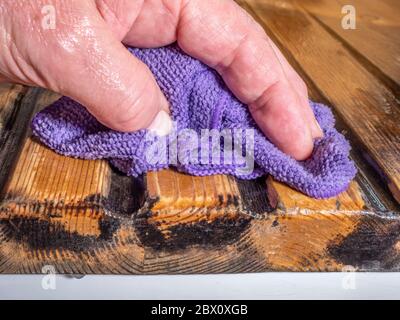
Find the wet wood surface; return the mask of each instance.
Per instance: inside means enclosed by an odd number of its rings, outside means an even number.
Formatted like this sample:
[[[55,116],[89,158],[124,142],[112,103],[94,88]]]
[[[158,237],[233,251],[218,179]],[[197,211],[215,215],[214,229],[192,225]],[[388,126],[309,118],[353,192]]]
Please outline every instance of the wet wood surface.
[[[356,30],[341,30],[342,1],[308,1],[240,0],[240,4],[260,22],[308,84],[312,99],[332,105],[338,120],[338,127],[353,145],[352,157],[360,170],[347,191],[334,198],[319,200],[312,199],[269,177],[246,182],[229,176],[193,177],[170,170],[149,173],[137,179],[124,176],[105,161],[92,161],[63,157],[50,150],[30,135],[29,123],[33,114],[57,99],[59,95],[40,89],[7,84],[0,87],[0,273],[41,273],[46,265],[54,266],[58,273],[75,274],[158,274],[225,273],[278,271],[338,271],[349,270],[366,271],[400,271],[400,210],[399,206],[400,166],[400,111],[398,99],[399,85],[399,38],[396,2],[386,0],[379,6],[372,6],[372,1],[345,1],[357,8],[360,19]]]

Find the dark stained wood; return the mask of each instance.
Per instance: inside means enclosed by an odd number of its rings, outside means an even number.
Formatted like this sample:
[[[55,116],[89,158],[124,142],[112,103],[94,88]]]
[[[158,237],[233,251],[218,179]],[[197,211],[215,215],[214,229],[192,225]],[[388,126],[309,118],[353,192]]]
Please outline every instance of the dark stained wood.
[[[8,178],[11,168],[14,166],[24,140],[27,135],[30,121],[33,114],[59,97],[54,93],[36,88],[28,88],[18,85],[2,84],[0,87],[0,164],[0,192]]]
[[[89,161],[64,157],[53,152],[31,137],[29,123],[33,114],[59,97],[55,93],[12,85],[0,85],[0,273],[41,273],[44,266],[51,265],[61,274],[175,274],[286,271],[342,271],[351,266],[358,271],[400,271],[400,209],[390,192],[397,197],[399,177],[398,130],[399,110],[395,95],[397,87],[394,75],[368,44],[356,45],[351,42],[378,23],[373,36],[374,41],[392,39],[387,27],[393,25],[396,10],[386,11],[397,3],[387,0],[375,13],[380,19],[369,18],[370,2],[359,10],[362,17],[360,34],[348,36],[337,31],[326,8],[331,3],[304,1],[243,0],[237,1],[261,22],[308,84],[312,98],[333,105],[338,117],[338,128],[346,134],[353,146],[352,156],[360,171],[347,191],[334,198],[319,200],[312,199],[271,178],[245,181],[226,176],[194,177],[171,170],[150,173],[140,178],[127,177],[114,169],[105,161]],[[382,49],[382,55],[392,56],[395,51]]]
[[[0,164],[1,162],[0,171],[0,189],[7,179],[8,172],[12,166],[14,158],[18,151],[19,144],[25,132],[19,128],[25,128],[29,120],[32,111],[27,108],[25,110],[21,110],[20,106],[24,96],[28,91],[24,86],[17,85],[3,84],[0,88]]]

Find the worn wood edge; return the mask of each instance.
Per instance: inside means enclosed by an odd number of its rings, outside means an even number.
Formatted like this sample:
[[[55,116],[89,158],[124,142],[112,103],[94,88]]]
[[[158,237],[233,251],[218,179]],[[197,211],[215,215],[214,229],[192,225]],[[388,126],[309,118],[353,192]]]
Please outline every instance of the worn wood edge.
[[[241,0],[237,2],[258,20],[272,38],[281,48],[285,46],[282,44],[283,38],[273,32],[273,25],[266,19],[260,13],[257,6],[266,2],[259,3],[252,0]],[[382,170],[379,170],[384,173],[385,178],[389,181],[391,191],[395,190],[396,195],[400,187],[400,178],[395,175],[388,174],[385,162],[378,157],[373,152],[371,155]],[[312,23],[317,23],[317,28],[323,33],[327,31],[318,24],[304,9],[297,5],[295,1],[284,2],[286,10],[291,10],[303,15]],[[351,130],[353,135],[355,135],[360,142],[364,145],[364,150],[370,150],[369,145],[365,145],[364,137],[355,132],[351,126],[347,126],[348,130]],[[300,64],[299,57],[295,55],[289,50],[283,50],[286,54],[290,56],[289,60],[294,60],[299,67],[303,70],[303,66]],[[319,93],[324,96],[325,101],[330,102],[331,99],[323,91],[314,81],[312,81],[318,88]],[[339,112],[340,118],[346,123],[348,123],[348,119],[336,108],[334,109]],[[366,72],[361,64],[358,70],[361,72]],[[378,87],[387,89],[382,83]],[[349,52],[349,60],[354,60]],[[272,6],[276,1],[267,3]],[[332,42],[338,41],[337,39],[331,38]],[[357,66],[360,63],[352,63]],[[330,37],[329,33],[325,34]],[[305,74],[305,71],[301,72]]]
[[[204,228],[208,225],[217,224],[232,223],[232,221],[249,221],[251,214],[243,203],[237,180],[230,176],[219,175],[203,177],[195,177],[172,170],[164,170],[157,172],[149,172],[146,177],[147,185],[147,195],[151,202],[148,218],[148,223],[155,226],[167,239],[174,228],[180,228],[191,227],[205,223]]]
[[[162,237],[153,238],[151,225],[146,222],[142,225],[140,219],[131,224],[116,222],[115,228],[105,237],[96,237],[74,233],[61,236],[62,243],[58,232],[56,238],[43,239],[39,232],[41,224],[36,221],[23,220],[22,225],[29,230],[32,238],[18,237],[18,229],[22,226],[15,223],[0,224],[0,273],[40,273],[44,265],[53,265],[58,273],[74,274],[181,274],[224,273],[283,271],[343,271],[350,266],[356,271],[399,271],[400,224],[398,215],[381,216],[370,212],[362,212],[355,210],[337,211],[312,209],[305,211],[298,211],[294,214],[288,214],[287,210],[279,210],[260,219],[251,218],[243,228],[239,225],[222,226],[221,231],[224,235],[230,229],[236,235],[231,239],[220,237],[217,242],[206,243],[218,237],[213,229],[207,234],[201,225],[199,235],[204,242],[191,243],[187,241],[171,241]],[[59,231],[52,222],[45,230]],[[185,228],[189,233],[196,234],[193,229]]]
[[[204,232],[205,226],[198,222],[199,230],[185,226],[183,235],[193,234],[198,236],[196,240],[207,240],[202,242],[178,241],[176,238],[153,236],[150,222],[138,219],[132,225],[124,223],[116,225],[116,229],[105,238],[94,237],[73,232],[64,241],[74,245],[70,248],[64,244],[56,248],[34,248],[38,240],[30,241],[31,249],[26,249],[25,256],[34,252],[42,258],[36,258],[34,266],[23,264],[25,270],[38,270],[40,263],[56,263],[59,273],[87,273],[128,274],[201,273],[281,271],[339,271],[346,265],[330,256],[329,250],[347,261],[352,253],[361,257],[365,255],[365,248],[359,253],[346,243],[344,248],[339,244],[360,228],[371,225],[371,221],[377,225],[376,229],[362,231],[358,237],[365,237],[372,232],[378,233],[393,221],[398,221],[398,217],[388,216],[383,217],[355,209],[352,201],[344,203],[353,210],[336,211],[332,210],[319,210],[321,205],[316,206],[290,214],[287,210],[279,210],[260,219],[250,218],[244,225],[219,225],[219,229],[212,229],[208,234]],[[131,240],[130,245],[137,250],[139,257],[132,256],[115,258],[127,249],[120,245],[120,227],[124,230],[125,237]],[[220,234],[228,231],[227,226],[234,234],[233,238],[217,237],[216,230],[221,230]],[[358,271],[370,270],[364,260],[360,262],[354,261]],[[300,247],[297,241],[307,239],[309,233],[314,236],[306,246]],[[393,239],[396,235],[391,231],[389,240],[394,243],[390,250],[397,248],[397,243]],[[86,261],[87,256],[96,256],[94,265]],[[135,269],[124,266],[132,260],[134,261]],[[75,247],[76,240],[81,244],[86,242],[86,247]],[[33,221],[27,225],[36,230],[34,226],[37,221]],[[61,262],[55,259],[61,255],[60,250],[64,255]],[[19,226],[13,222],[7,227],[18,228]],[[178,202],[180,209],[185,208],[184,202]],[[315,201],[301,194],[309,202]],[[112,262],[108,261],[110,255],[114,257]],[[314,235],[317,229],[322,235]],[[278,190],[277,194],[282,194],[283,190]],[[390,270],[382,265],[382,270]],[[289,188],[291,193],[297,192]],[[289,208],[287,200],[285,208]],[[277,233],[277,228],[283,228]],[[321,207],[326,209],[326,204]],[[178,230],[176,234],[181,235]],[[297,203],[291,207],[296,207]]]
[[[108,196],[108,185],[109,165],[104,161],[88,161],[65,157],[57,154],[28,136],[25,143],[12,175],[3,191],[3,199],[0,209],[0,220],[8,220],[20,218],[31,219],[37,219],[51,223],[57,224],[66,231],[83,235],[94,235],[99,236],[101,232],[100,224],[103,216],[102,205],[101,201]]]
[[[369,201],[369,198],[365,195],[364,190],[360,185],[357,178],[350,182],[348,188],[337,196],[325,199],[313,199],[283,183],[275,180],[270,175],[267,179],[267,193],[271,204],[275,209],[274,213],[281,215],[285,215],[306,214],[314,212],[332,214],[375,214],[379,216],[398,216],[400,219],[400,208],[396,206],[396,209],[392,210],[382,207],[379,209]]]
[[[337,214],[312,212],[307,214],[279,215],[262,220],[253,219],[250,225],[240,236],[238,241],[219,246],[206,244],[164,249],[143,246],[133,227],[123,225],[112,236],[112,241],[97,240],[84,250],[77,250],[72,247],[42,248],[29,245],[15,238],[5,237],[11,229],[0,224],[0,236],[2,243],[0,247],[0,273],[40,273],[44,265],[54,265],[58,273],[76,274],[173,274],[231,273],[250,272],[285,271],[295,272],[348,271],[349,266],[354,271],[400,271],[400,222],[398,217],[390,216],[384,217],[372,214],[347,213]],[[69,238],[64,241],[75,242],[75,238]]]
[[[313,211],[298,213],[291,215],[279,213],[268,229],[261,228],[258,224],[254,224],[252,232],[254,241],[271,265],[274,271],[296,271],[317,272],[322,271],[335,272],[350,268],[355,271],[400,271],[399,233],[400,229],[399,215],[388,214],[384,216],[371,212],[346,212],[342,213],[320,212]],[[268,230],[269,236],[265,237],[266,230]]]

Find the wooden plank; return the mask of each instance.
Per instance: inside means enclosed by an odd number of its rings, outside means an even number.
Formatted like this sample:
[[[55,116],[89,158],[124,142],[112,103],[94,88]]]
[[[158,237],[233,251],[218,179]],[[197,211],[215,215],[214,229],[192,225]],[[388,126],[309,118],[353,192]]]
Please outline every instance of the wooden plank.
[[[341,0],[327,0],[319,1],[303,0],[297,2],[323,24],[339,36],[353,52],[358,53],[357,58],[365,58],[396,84],[400,85],[400,25],[399,16],[400,12],[398,4],[394,7],[381,2],[379,4],[374,0],[353,0],[349,1]],[[356,11],[356,29],[343,29],[341,22],[343,15],[341,11],[345,5],[353,5]]]
[[[287,48],[304,71],[314,82],[318,89],[330,103],[334,106],[337,113],[360,142],[387,181],[395,197],[400,187],[400,109],[396,98],[391,91],[372,75],[343,47],[342,43],[333,37],[293,1],[262,1],[248,0],[249,7],[260,20],[268,33],[283,47]]]
[[[314,265],[319,267],[325,264],[333,265],[337,268],[343,266],[330,256],[326,251],[333,239],[333,235],[339,238],[345,238],[355,230],[362,216],[363,212],[367,213],[368,210],[358,185],[354,180],[347,190],[336,197],[318,200],[310,198],[299,192],[269,177],[267,181],[268,194],[271,202],[277,208],[276,212],[278,216],[275,224],[278,226],[282,224],[293,230],[292,233],[304,232],[303,236],[298,238],[312,243],[310,244],[302,244],[300,248],[294,234],[287,238],[276,235],[277,238],[285,241],[284,252],[280,257],[269,257],[280,265],[283,263],[282,259],[288,263],[286,267],[290,268],[296,265],[292,262],[297,260],[296,256],[301,256],[305,259],[309,259],[313,256],[320,256],[322,260],[316,260]],[[313,224],[314,230],[312,231],[308,224]],[[285,220],[293,215],[293,219]],[[298,249],[300,253],[295,253]]]
[[[0,273],[41,273],[43,266],[53,265],[58,273],[77,274],[168,274],[285,271],[342,271],[348,264],[360,271],[400,271],[400,212],[388,211],[385,200],[381,211],[376,210],[364,193],[365,187],[354,181],[348,190],[334,199],[314,200],[274,180],[241,181],[227,176],[193,177],[169,170],[148,174],[145,179],[132,179],[117,172],[102,161],[87,161],[62,157],[46,148],[15,127],[12,137],[21,136],[22,150],[4,189],[4,200],[0,205]],[[32,95],[21,94],[19,99],[26,105],[45,105],[47,98],[41,94],[32,99]],[[314,96],[326,93],[316,84],[311,83]]]
[[[180,238],[182,233],[197,232],[200,240],[202,233],[201,229],[209,229],[215,231],[215,239],[219,239],[217,234],[219,229],[225,229],[233,224],[246,225],[252,217],[252,211],[243,199],[241,189],[242,182],[230,176],[218,175],[203,177],[194,177],[171,170],[163,170],[159,172],[151,172],[147,174],[147,192],[150,211],[143,217],[147,220],[145,226],[153,226],[165,240],[173,245]],[[253,196],[253,201],[261,212],[266,213],[271,210],[265,191],[265,186],[259,186],[263,192]],[[258,185],[255,181],[252,190]],[[204,237],[209,237],[202,232]],[[189,239],[186,243],[190,243]]]
[[[330,265],[320,262],[307,266],[297,263],[290,248],[296,240],[291,233],[278,240],[289,247],[284,253],[271,255],[271,245],[276,246],[276,233],[271,241],[268,231],[279,223],[284,227],[287,223],[295,230],[301,229],[306,234],[319,225],[323,236],[314,240],[320,250],[329,245],[328,239],[345,235],[343,228],[349,232],[354,229],[358,220],[354,218],[342,219],[340,227],[332,228],[332,220],[336,219],[334,214],[326,217],[315,210],[306,212],[315,216],[312,224],[304,225],[304,212],[300,212],[292,219],[276,216],[259,219],[250,219],[244,207],[243,194],[240,190],[240,182],[225,176],[195,178],[172,171],[164,171],[157,173],[150,173],[147,178],[148,201],[152,205],[145,210],[145,219],[138,215],[131,225],[125,223],[115,230],[108,241],[98,237],[98,224],[94,231],[78,223],[64,225],[57,223],[77,208],[68,206],[68,200],[60,205],[53,204],[33,212],[28,200],[17,202],[15,197],[8,200],[5,207],[8,214],[12,213],[13,219],[3,219],[9,224],[2,224],[3,235],[9,235],[10,230],[24,232],[24,237],[18,238],[7,236],[6,244],[1,246],[3,256],[18,252],[13,264],[7,265],[6,271],[21,265],[31,272],[39,270],[45,263],[57,266],[58,273],[175,273],[231,272],[273,270],[312,270],[332,267],[332,258],[326,258]],[[20,190],[36,199],[44,199],[44,194],[55,199],[64,193],[72,204],[76,198],[68,196],[82,180],[79,175],[71,175],[86,161],[61,157],[29,139],[20,157],[21,164],[28,154],[35,154],[33,162],[30,178],[24,181],[18,178],[23,172],[23,165],[18,165],[6,190]],[[359,196],[341,196],[343,203],[340,209],[349,208],[358,211],[362,203]],[[49,247],[48,241],[36,239],[52,238],[48,233],[52,228],[60,238],[54,247]],[[42,230],[34,225],[37,214],[52,227]],[[65,161],[75,163],[73,171],[68,173],[68,169],[53,170]],[[88,187],[90,191],[82,193],[79,198],[92,198],[89,194],[102,192]],[[78,220],[82,210],[88,210],[89,204],[85,203],[71,220]],[[41,152],[27,151],[29,147],[44,148]],[[294,191],[288,188],[277,192],[282,195]],[[326,200],[338,209],[337,200]],[[328,226],[330,238],[326,238],[325,230]],[[315,253],[313,246],[305,255]],[[57,187],[52,186],[52,180],[58,180]],[[202,216],[195,211],[205,209]],[[309,203],[316,201],[302,196]],[[78,241],[84,247],[75,247]],[[301,196],[297,194],[297,207]],[[99,221],[91,216],[90,221]],[[325,210],[328,205],[319,206]],[[171,180],[176,187],[171,188]],[[95,244],[89,239],[97,239]],[[266,262],[267,258],[275,263]],[[308,207],[302,202],[302,208]],[[43,214],[47,211],[55,214]],[[336,269],[342,264],[335,264]],[[61,192],[55,194],[54,189]],[[66,243],[74,243],[72,247]],[[81,192],[87,188],[81,187]],[[93,254],[93,245],[96,249]]]
[[[236,202],[239,196],[239,192],[236,186],[235,180],[229,176],[218,175],[202,177],[191,176],[171,170],[163,170],[159,172],[150,172],[147,176],[147,182],[149,197],[153,199],[159,199],[151,210],[160,214],[165,211],[178,211],[191,206],[207,209],[219,206],[226,206],[233,205],[236,210],[242,210]]]
[[[106,161],[85,161],[58,155],[28,135],[23,143],[22,151],[13,169],[9,174],[8,182],[2,190],[3,203],[1,209],[0,219],[19,219],[24,218],[38,220],[43,219],[47,222],[59,225],[70,233],[94,235],[100,235],[100,225],[99,201],[108,196],[110,183],[110,169]],[[30,107],[33,111],[37,111],[48,105],[60,97],[56,94],[48,91],[42,91],[39,95],[30,101]],[[18,132],[12,132],[16,135],[23,135],[27,128],[21,127]],[[33,96],[26,95],[23,99],[28,100]]]
[[[352,182],[348,190],[337,197],[323,200],[314,200],[269,177],[266,188],[269,199],[268,204],[277,207],[273,212],[267,212],[262,216],[245,221],[242,225],[221,225],[223,232],[219,231],[215,227],[213,218],[209,218],[206,212],[214,209],[212,205],[202,216],[198,217],[193,209],[198,205],[202,208],[202,201],[197,202],[193,185],[186,183],[191,177],[171,171],[165,171],[158,173],[150,173],[147,178],[150,198],[157,199],[148,219],[152,223],[159,218],[162,222],[161,234],[167,229],[170,234],[151,243],[145,254],[145,273],[195,273],[277,271],[340,271],[350,264],[357,270],[386,270],[399,267],[400,257],[397,247],[400,238],[397,232],[400,226],[399,213],[395,212],[380,216],[373,212],[366,202],[357,182]],[[241,215],[240,204],[244,197],[243,192],[239,192],[235,216],[226,215],[226,211],[217,210],[219,217],[230,217],[233,221]],[[364,240],[369,237],[375,240],[370,240],[371,248],[356,243],[358,238]],[[182,219],[175,220],[177,213],[193,218],[188,220]],[[226,234],[229,229],[234,231],[234,236],[223,238],[220,234]],[[204,245],[192,247],[194,238],[191,233],[198,235],[195,243]],[[216,194],[223,193],[225,189],[219,185]],[[213,233],[211,237],[204,230],[211,229]],[[385,237],[385,244],[378,241],[381,236]],[[240,185],[242,181],[233,179],[233,183]],[[232,179],[221,175],[224,181]],[[352,260],[352,253],[358,258]],[[187,200],[179,201],[182,196]],[[205,222],[209,228],[200,223]]]
[[[44,219],[48,222],[58,224],[71,233],[75,232],[81,235],[92,235],[97,236],[101,235],[100,226],[100,220],[101,214],[97,208],[101,196],[107,197],[108,193],[110,169],[106,161],[87,161],[60,156],[33,139],[29,137],[26,141],[12,176],[5,187],[3,204],[0,219],[17,219],[23,217],[29,219]]]
[[[112,217],[115,206],[114,202],[117,197],[109,190],[113,182],[111,169],[105,161],[88,161],[60,156],[49,149],[30,136],[28,128],[32,113],[50,104],[60,96],[47,91],[35,91],[35,96],[28,90],[19,98],[23,103],[13,103],[14,110],[23,107],[30,110],[29,114],[19,121],[20,126],[11,125],[7,138],[13,142],[18,137],[22,137],[22,149],[12,170],[4,174],[9,177],[2,191],[2,201],[0,205],[0,273],[40,273],[43,266],[49,264],[55,267],[58,273],[89,273],[136,272],[143,263],[143,251],[137,244],[138,240],[127,226],[119,226],[119,222]],[[4,102],[2,111],[7,106],[17,99],[8,98],[9,104]],[[114,242],[118,242],[120,251],[112,250]],[[116,178],[114,184],[118,183],[120,179],[115,173]],[[10,98],[14,92],[7,88]],[[119,212],[123,211],[123,202],[121,202]],[[120,264],[116,265],[114,260],[118,260]],[[4,130],[1,137],[4,139]]]
[[[52,92],[36,88],[28,88],[20,85],[2,84],[0,87],[0,161],[2,165],[0,167],[0,193],[14,164],[26,136],[30,121],[33,114],[54,100],[58,99],[59,95]]]
[[[390,213],[380,216],[370,211],[364,202],[357,184],[353,183],[350,189],[336,198],[325,200],[313,200],[283,185],[269,179],[267,187],[271,202],[275,199],[277,210],[253,217],[248,215],[248,211],[234,212],[233,208],[241,210],[244,206],[244,192],[240,182],[224,176],[207,178],[219,179],[218,186],[206,197],[202,188],[195,190],[198,181],[187,184],[189,177],[170,170],[158,173],[151,173],[147,178],[149,195],[146,202],[130,222],[126,219],[111,218],[109,222],[115,226],[101,236],[71,228],[66,229],[55,222],[52,216],[42,216],[47,225],[28,218],[3,220],[0,224],[0,273],[39,273],[44,265],[53,265],[59,273],[86,274],[168,274],[285,271],[340,271],[349,264],[359,271],[400,270],[400,222],[398,214]],[[167,190],[168,182],[173,179],[180,187],[174,191],[183,194],[186,200],[170,201],[179,198],[169,195],[164,199],[163,195]],[[201,216],[197,215],[196,208],[201,209],[207,200],[211,207]],[[240,199],[235,203],[228,199],[235,195]],[[181,219],[177,219],[178,212],[182,213]],[[11,207],[11,212],[15,212],[15,207]],[[256,193],[259,197],[266,194]],[[162,213],[164,220],[159,220]]]
[[[174,170],[164,170],[157,172],[149,172],[147,175],[147,191],[148,201],[152,203],[151,210],[155,216],[163,217],[164,215],[171,216],[184,210],[190,208],[195,208],[196,211],[208,212],[207,217],[211,222],[215,217],[209,214],[211,210],[217,209],[221,212],[216,215],[226,215],[227,211],[235,214],[247,214],[251,215],[251,211],[269,212],[273,209],[270,205],[265,190],[265,183],[260,179],[253,181],[249,181],[237,179],[231,176],[223,175],[216,175],[201,177],[192,176],[178,172]],[[252,198],[250,204],[247,198],[251,194]]]
[[[400,212],[384,212],[379,213],[371,209],[368,204],[364,202],[364,197],[357,183],[353,181],[349,186],[348,190],[333,198],[320,200],[312,199],[297,191],[269,177],[267,181],[267,188],[271,204],[276,206],[275,217],[273,223],[267,226],[263,224],[255,224],[251,230],[254,242],[265,255],[267,260],[273,265],[275,270],[284,271],[340,271],[350,266],[356,270],[363,271],[382,270],[396,266],[397,269],[400,265],[400,251],[397,246],[400,242]],[[368,244],[363,243],[369,238]],[[266,232],[268,236],[262,237]],[[380,237],[385,240],[380,241]]]

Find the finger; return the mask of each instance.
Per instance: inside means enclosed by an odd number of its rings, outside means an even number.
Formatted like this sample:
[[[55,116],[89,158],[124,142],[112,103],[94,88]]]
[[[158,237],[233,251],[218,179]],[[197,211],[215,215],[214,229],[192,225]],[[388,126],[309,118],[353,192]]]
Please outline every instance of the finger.
[[[125,36],[123,41],[130,45],[142,47],[153,47],[165,45],[174,42],[178,36],[180,43],[185,43],[184,37],[193,21],[200,19],[201,15],[200,8],[198,12],[194,14],[194,18],[185,23],[184,18],[184,11],[185,5],[190,4],[186,1],[173,1],[150,0],[143,2],[134,24],[124,23],[124,25],[129,25],[130,29]],[[274,64],[279,62],[284,74],[292,88],[291,90],[295,90],[299,96],[299,104],[297,107],[302,109],[302,113],[306,122],[311,127],[312,138],[322,137],[322,133],[316,121],[313,113],[309,105],[307,89],[303,81],[294,70],[280,52],[273,42],[266,37],[264,31],[251,19],[247,16],[245,16],[249,25],[249,29],[259,33],[262,42],[268,41],[270,46],[269,51],[275,54]],[[111,27],[120,26],[122,22],[116,23],[112,23],[115,18],[119,21],[126,21],[124,14],[127,10],[127,8],[121,10],[121,4],[129,0],[118,1],[116,0],[100,0],[108,3],[107,8],[113,8],[113,14],[108,14],[111,18],[106,19]],[[191,37],[188,37],[187,46],[189,46],[188,50],[196,50],[200,43],[191,42]],[[203,52],[198,52],[198,56],[202,59]],[[227,47],[221,47],[222,52],[226,52]],[[214,48],[215,41],[210,45]],[[238,12],[243,15],[241,8]],[[219,11],[215,10],[212,16]],[[220,18],[217,14],[215,20]],[[214,53],[211,58],[215,58]],[[231,35],[228,35],[228,40]]]
[[[93,14],[89,24],[86,20],[84,28],[86,36],[79,38],[74,54],[63,57],[63,68],[51,65],[51,67],[61,69],[62,76],[56,79],[57,86],[61,92],[80,102],[101,122],[107,126],[116,130],[129,132],[145,128],[159,128],[160,132],[167,131],[171,125],[165,112],[168,108],[168,104],[148,67],[129,53],[119,40],[110,30],[101,18]]]
[[[298,108],[299,102],[297,95],[293,94],[288,85],[279,81],[267,88],[267,90],[254,103],[250,103],[249,107],[253,117],[261,129],[273,143],[286,153],[293,156],[296,160],[302,160],[308,158],[313,149],[313,143],[311,130],[306,124],[306,120],[300,108]]]
[[[247,104],[252,105],[250,109],[257,123],[266,135],[282,150],[297,159],[301,160],[306,158],[312,153],[313,146],[311,127],[315,124],[308,119],[303,96],[299,95],[291,83],[281,65],[263,30],[239,7],[234,2],[223,0],[217,1],[191,0],[182,9],[177,33],[179,45],[189,54],[199,59],[218,70],[229,87],[240,100]]]
[[[53,54],[42,68],[47,74],[56,75],[51,81],[55,90],[80,102],[101,122],[112,129],[129,132],[145,128],[157,127],[160,131],[167,130],[171,124],[167,114],[168,104],[148,67],[129,53],[110,29],[99,14],[95,5],[89,8],[86,16],[82,15],[75,17],[71,29],[66,22],[63,30],[59,30],[56,38],[50,41]]]
[[[149,69],[141,62],[130,54],[124,46],[110,38],[106,43],[99,43],[97,48],[103,48],[95,53],[95,57],[82,52],[83,65],[91,65],[80,72],[64,75],[61,84],[63,93],[79,101],[101,122],[112,129],[129,132],[150,127],[161,110],[168,110],[168,104]],[[86,79],[83,85],[81,79]],[[92,62],[88,63],[89,58]]]
[[[307,120],[311,125],[311,132],[314,139],[323,137],[323,132],[317,121],[309,103],[308,89],[305,83],[289,63],[277,47],[273,42],[269,40],[269,42],[274,51],[277,58],[278,58],[286,76],[291,84],[298,93],[300,99],[301,105],[305,113]]]

